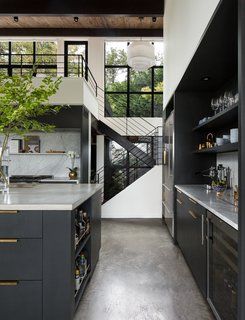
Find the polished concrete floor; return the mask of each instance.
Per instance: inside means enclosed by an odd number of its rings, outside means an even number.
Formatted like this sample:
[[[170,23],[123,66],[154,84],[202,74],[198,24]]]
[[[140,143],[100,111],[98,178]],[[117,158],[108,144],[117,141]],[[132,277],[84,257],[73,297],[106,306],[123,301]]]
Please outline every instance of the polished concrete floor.
[[[160,220],[107,220],[102,222],[102,246],[100,258],[97,267],[76,313],[75,320],[195,320],[209,320],[213,319],[208,307],[197,288],[195,283],[179,249],[173,245],[166,229],[162,225]]]

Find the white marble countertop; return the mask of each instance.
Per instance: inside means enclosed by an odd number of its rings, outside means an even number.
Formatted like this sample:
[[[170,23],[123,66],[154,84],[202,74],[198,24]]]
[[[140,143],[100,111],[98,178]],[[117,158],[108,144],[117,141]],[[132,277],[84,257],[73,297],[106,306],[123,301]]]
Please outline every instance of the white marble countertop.
[[[14,184],[19,186],[17,187],[11,187],[9,193],[0,194],[0,210],[72,210],[81,204],[103,187],[99,184],[29,184]]]
[[[175,185],[175,187],[204,207],[218,217],[237,230],[238,230],[238,208],[233,205],[225,200],[217,198],[215,191],[210,191],[206,190],[204,186],[200,185]]]

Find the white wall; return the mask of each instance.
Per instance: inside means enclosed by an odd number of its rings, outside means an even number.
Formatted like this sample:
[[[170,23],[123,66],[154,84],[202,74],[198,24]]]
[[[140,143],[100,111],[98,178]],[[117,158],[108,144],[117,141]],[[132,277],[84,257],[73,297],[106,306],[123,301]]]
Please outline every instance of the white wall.
[[[104,135],[97,135],[96,140],[97,145],[96,152],[96,160],[97,170],[101,169],[104,165]]]
[[[162,182],[161,178],[162,174],[162,166],[156,166],[148,172],[110,200],[102,205],[102,218],[161,218],[162,214],[161,200],[162,196]]]
[[[43,174],[48,175],[53,175],[56,177],[68,177],[69,171],[66,167],[71,167],[71,160],[64,154],[44,154],[51,149],[54,150],[58,150],[67,152],[70,151],[75,151],[80,156],[80,132],[74,131],[56,131],[51,133],[44,133],[40,132],[28,134],[29,135],[36,135],[40,137],[40,154],[14,154],[10,155],[10,164],[9,168],[10,172],[10,175],[39,175]],[[75,166],[80,167],[80,160],[78,156],[75,161]],[[12,138],[18,138],[16,136]],[[0,141],[3,139],[0,137]]]
[[[63,105],[84,105],[90,113],[91,112],[98,119],[98,102],[94,92],[91,88],[83,78],[62,78],[62,81],[60,85],[59,89],[56,94],[50,97],[49,102],[50,104]],[[42,78],[33,78],[34,85],[40,85]]]
[[[164,55],[164,108],[166,106],[177,87],[191,60],[212,17],[220,1],[221,0],[165,0],[164,27],[164,48],[165,46]]]

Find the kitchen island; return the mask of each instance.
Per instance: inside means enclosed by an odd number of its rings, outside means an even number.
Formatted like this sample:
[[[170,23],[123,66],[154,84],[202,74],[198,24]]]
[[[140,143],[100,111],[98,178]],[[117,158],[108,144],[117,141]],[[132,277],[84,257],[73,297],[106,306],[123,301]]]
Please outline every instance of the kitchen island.
[[[10,189],[10,194],[0,194],[0,302],[1,318],[10,320],[18,318],[18,320],[49,320],[53,319],[66,320],[72,320],[75,312],[88,282],[92,275],[99,257],[101,242],[101,185],[91,184],[22,184]]]

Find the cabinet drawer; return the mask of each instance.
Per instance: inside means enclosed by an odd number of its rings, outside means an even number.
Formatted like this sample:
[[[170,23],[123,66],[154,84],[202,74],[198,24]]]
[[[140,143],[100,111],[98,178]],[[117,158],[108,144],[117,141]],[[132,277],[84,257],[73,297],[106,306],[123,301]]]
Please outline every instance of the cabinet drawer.
[[[194,218],[195,216],[199,216],[200,217],[203,213],[205,216],[206,211],[207,210],[196,202],[196,201],[189,197],[187,197],[187,205],[188,211],[193,217]]]
[[[173,210],[173,190],[172,190],[166,186],[164,184],[163,187],[163,200],[168,209],[172,212]]]
[[[0,318],[7,320],[42,320],[42,281],[32,281],[10,282],[4,282],[0,281]]]
[[[0,238],[42,238],[42,211],[14,211],[8,210],[10,211],[0,211]]]
[[[185,205],[186,204],[188,199],[187,197],[183,192],[176,188],[176,199],[180,200],[178,202],[180,201],[182,205]]]
[[[0,242],[0,280],[42,280],[42,239],[2,239],[1,237]]]

